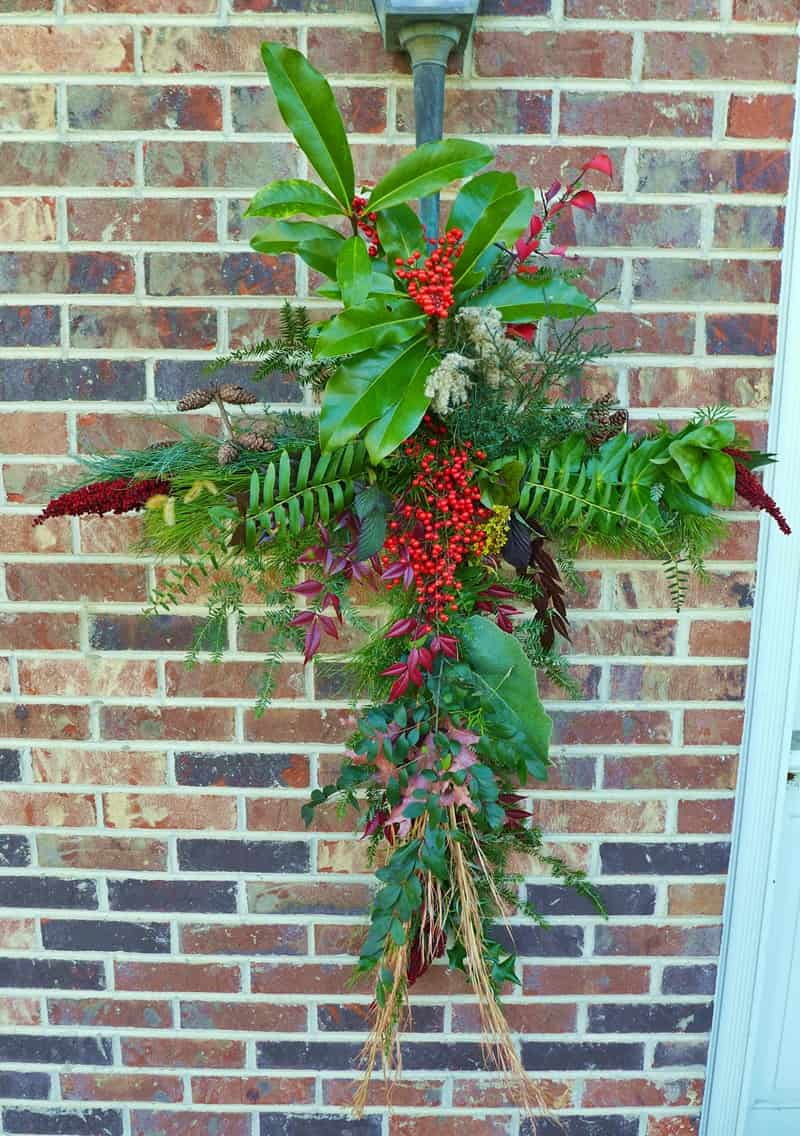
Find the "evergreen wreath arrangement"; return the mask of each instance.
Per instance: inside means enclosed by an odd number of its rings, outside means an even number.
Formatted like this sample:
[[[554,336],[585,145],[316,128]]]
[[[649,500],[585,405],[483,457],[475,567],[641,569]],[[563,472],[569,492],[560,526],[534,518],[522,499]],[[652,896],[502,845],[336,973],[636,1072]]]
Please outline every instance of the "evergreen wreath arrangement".
[[[544,925],[543,915],[522,900],[524,867],[533,858],[604,911],[590,881],[548,853],[526,807],[525,786],[548,776],[550,723],[537,692],[537,671],[572,692],[563,652],[569,633],[564,582],[578,584],[572,557],[586,545],[661,558],[678,608],[690,573],[721,540],[726,526],[714,508],[731,508],[737,496],[789,526],[752,471],[770,459],[750,446],[725,408],[707,408],[677,432],[662,425],[637,435],[611,400],[569,397],[583,368],[608,352],[582,324],[597,307],[579,286],[580,272],[552,238],[560,215],[570,209],[597,210],[587,177],[613,173],[605,154],[586,163],[571,182],[536,193],[505,172],[481,172],[493,154],[474,140],[430,142],[404,157],[371,188],[358,185],[342,119],[327,81],[296,50],[266,42],[263,57],[282,116],[319,180],[281,180],[258,191],[247,214],[270,219],[250,243],[261,254],[293,253],[324,279],[316,293],[339,307],[338,314],[313,325],[302,307],[284,306],[281,335],[218,361],[209,370],[255,360],[255,380],[280,369],[313,388],[319,413],[255,413],[256,394],[228,381],[184,396],[178,410],[218,409],[220,437],[182,429],[173,443],[87,458],[84,482],[49,502],[41,516],[145,512],[141,553],[170,563],[150,610],[167,611],[201,585],[209,589],[209,610],[190,657],[222,655],[231,615],[244,622],[254,592],[264,604],[258,625],[271,635],[259,708],[268,705],[276,665],[285,651],[298,651],[309,664],[346,621],[365,634],[349,665],[359,718],[335,783],[313,791],[303,819],[334,797],[355,810],[374,857],[376,886],[356,973],[374,975],[374,1022],[362,1055],[366,1076],[353,1104],[360,1114],[375,1065],[399,1066],[398,1038],[412,984],[440,957],[464,972],[478,999],[487,1056],[508,1080],[510,1096],[529,1112],[547,1106],[527,1077],[500,1006],[501,991],[518,980],[512,934],[499,924],[516,912]],[[425,233],[408,201],[444,190],[459,180],[441,238]],[[367,623],[356,601],[372,588],[382,625]]]

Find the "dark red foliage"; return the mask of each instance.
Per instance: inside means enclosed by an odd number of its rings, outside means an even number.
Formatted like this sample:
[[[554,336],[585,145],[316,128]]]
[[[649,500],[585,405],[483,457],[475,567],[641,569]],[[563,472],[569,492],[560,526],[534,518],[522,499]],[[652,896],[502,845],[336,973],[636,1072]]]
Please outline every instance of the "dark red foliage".
[[[170,484],[158,479],[131,480],[117,479],[112,481],[98,482],[64,493],[50,501],[32,524],[39,525],[51,517],[114,513],[121,514],[142,509],[150,497],[162,494],[169,494]]]
[[[791,535],[791,529],[778,505],[770,495],[765,491],[761,482],[749,468],[739,459],[747,455],[742,452],[731,447],[723,451],[733,458],[735,463],[735,492],[754,507],[768,513],[776,522],[783,533],[787,535]]]

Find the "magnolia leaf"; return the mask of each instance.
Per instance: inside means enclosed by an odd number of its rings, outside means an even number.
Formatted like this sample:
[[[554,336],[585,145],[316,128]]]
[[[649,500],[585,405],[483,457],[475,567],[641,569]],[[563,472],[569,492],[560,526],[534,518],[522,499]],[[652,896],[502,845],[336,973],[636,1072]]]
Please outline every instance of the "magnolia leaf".
[[[379,420],[401,402],[410,376],[414,377],[430,350],[424,335],[420,335],[409,342],[388,347],[344,362],[328,382],[324,395],[320,420],[320,443],[324,451],[335,450]],[[381,441],[385,444],[391,440],[383,426],[380,431],[381,437],[373,441],[373,448]],[[373,450],[369,455],[374,461]]]
[[[595,311],[595,306],[592,300],[572,284],[560,278],[546,279],[539,275],[514,275],[470,300],[470,305],[478,307],[495,307],[499,309],[504,320],[511,323],[536,321],[546,316],[556,319],[574,318]]]
[[[336,277],[338,257],[341,250],[342,240],[319,239],[300,242],[295,250],[296,255],[300,257],[310,267],[331,279]]]
[[[414,251],[425,251],[425,241],[421,222],[409,205],[399,204],[378,213],[377,226],[380,242],[386,254],[389,265],[394,267],[394,263],[399,257],[406,261]]]
[[[348,309],[336,316],[321,332],[315,345],[314,354],[319,357],[353,354],[401,343],[411,338],[424,329],[426,317],[416,303],[406,298],[396,300],[388,298],[377,297],[368,300],[359,307]]]
[[[368,210],[378,212],[403,202],[435,193],[455,180],[468,176],[492,160],[492,152],[482,144],[467,140],[449,139],[424,144],[398,161],[389,173],[384,176],[373,189],[369,199]]]
[[[465,241],[463,251],[455,266],[454,283],[462,282],[462,288],[474,269],[487,268],[496,258],[497,250],[492,247],[497,243],[507,243],[516,239],[529,222],[535,199],[532,189],[521,189],[505,195],[490,202],[475,223]]]
[[[364,302],[369,294],[372,271],[371,261],[364,242],[359,235],[354,235],[344,242],[337,257],[336,266],[336,277],[344,304],[350,307],[356,307]]]
[[[355,190],[355,179],[352,159],[343,122],[328,82],[306,59],[300,52],[278,43],[262,43],[261,52],[281,115],[299,145],[320,177],[346,212],[350,211]]]
[[[345,240],[336,230],[316,222],[275,221],[257,232],[250,240],[250,245],[258,252],[269,254],[284,252],[296,252],[301,244],[305,242],[322,240],[340,244]]]
[[[691,491],[702,499],[721,506],[732,506],[735,498],[735,462],[730,456],[715,449],[708,449],[692,444],[687,440],[677,440],[670,445],[669,450]]]
[[[491,202],[498,198],[514,192],[518,188],[515,176],[508,172],[491,171],[476,176],[467,181],[460,190],[452,206],[446,224],[446,229],[459,228],[468,237],[475,223]]]
[[[312,216],[324,216],[344,212],[340,203],[323,189],[314,183],[301,179],[290,179],[272,182],[258,191],[248,206],[244,216],[269,216],[277,218],[284,218],[300,213]]]
[[[397,401],[387,408],[383,415],[369,427],[364,439],[371,460],[376,464],[387,456],[412,434],[421,421],[430,404],[430,398],[425,392],[427,378],[436,365],[436,355],[430,350],[421,360],[398,393]]]

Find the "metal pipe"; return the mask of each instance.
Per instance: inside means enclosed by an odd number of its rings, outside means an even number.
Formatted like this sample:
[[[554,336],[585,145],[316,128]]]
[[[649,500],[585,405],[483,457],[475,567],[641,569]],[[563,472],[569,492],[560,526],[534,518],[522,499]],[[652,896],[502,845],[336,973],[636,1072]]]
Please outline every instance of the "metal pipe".
[[[437,21],[426,20],[408,24],[400,29],[398,38],[401,46],[407,51],[411,59],[414,85],[416,143],[418,147],[427,142],[441,140],[443,131],[445,79],[447,61],[452,50],[458,44],[460,37],[459,29],[451,24]],[[439,194],[434,194],[420,200],[420,216],[428,239],[435,239],[438,234],[439,220]]]

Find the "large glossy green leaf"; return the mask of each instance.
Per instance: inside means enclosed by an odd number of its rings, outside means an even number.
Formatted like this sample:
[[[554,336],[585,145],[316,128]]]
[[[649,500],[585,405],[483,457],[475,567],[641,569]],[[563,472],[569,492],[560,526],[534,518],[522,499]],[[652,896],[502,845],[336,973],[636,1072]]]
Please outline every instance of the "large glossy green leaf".
[[[425,317],[418,305],[407,298],[397,299],[373,297],[357,308],[348,309],[336,316],[322,331],[315,346],[315,353],[318,357],[351,354],[401,343],[416,336],[425,327]]]
[[[466,281],[475,270],[482,266],[486,268],[496,259],[497,250],[492,247],[497,242],[507,243],[509,239],[514,240],[529,222],[535,200],[533,190],[526,188],[509,193],[490,202],[474,223],[464,244],[463,252],[456,265],[454,275],[454,282]]]
[[[343,302],[349,307],[355,307],[363,303],[369,294],[372,274],[372,265],[365,243],[359,235],[354,235],[344,242],[338,254],[336,265],[336,276]]]
[[[416,250],[425,251],[424,235],[421,222],[409,205],[398,204],[378,214],[377,225],[380,242],[386,254],[389,265],[393,267],[397,258],[407,259]]]
[[[518,188],[515,176],[510,172],[490,171],[472,178],[461,188],[452,205],[446,225],[446,229],[460,228],[465,235],[469,234],[478,218],[492,201],[513,192]]]
[[[470,301],[472,306],[491,306],[499,309],[506,322],[524,322],[535,321],[546,316],[556,319],[572,318],[595,311],[592,300],[572,284],[557,277],[546,282],[539,276],[515,275],[482,293]]]
[[[345,240],[336,230],[316,222],[275,221],[257,232],[250,240],[250,244],[256,251],[264,253],[296,252],[300,244],[304,242],[322,240],[340,244]]]
[[[391,206],[435,193],[454,180],[468,176],[492,160],[492,152],[482,144],[467,140],[450,139],[442,141],[426,143],[400,160],[384,178],[379,181],[371,192],[368,209],[379,212]]]
[[[515,637],[503,631],[492,621],[482,616],[475,615],[467,619],[458,633],[464,660],[483,681],[487,689],[487,696],[495,721],[503,725],[505,735],[514,749],[524,753],[527,771],[542,780],[547,777],[551,722],[540,701],[535,671]]]
[[[325,190],[314,183],[303,179],[286,179],[272,182],[260,189],[248,205],[245,216],[267,216],[282,218],[301,213],[311,216],[324,216],[344,212],[342,205]]]
[[[735,424],[730,420],[698,426],[682,432],[669,446],[669,454],[673,458],[691,491],[712,504],[727,506],[733,505],[735,495],[735,462],[729,455],[722,452],[723,447],[732,445],[735,437]]]
[[[426,339],[422,334],[414,339],[343,362],[326,386],[320,417],[320,445],[325,452],[337,449],[379,420],[393,407],[401,401],[410,376],[415,376],[430,348]],[[375,446],[380,449],[380,439],[375,439]]]
[[[343,122],[330,87],[325,78],[297,51],[278,43],[262,43],[262,56],[281,115],[313,167],[338,201],[346,210],[350,209],[355,187],[353,163]]]
[[[399,396],[396,402],[389,406],[380,418],[369,426],[364,439],[371,461],[376,464],[402,444],[418,427],[430,403],[430,399],[425,393],[426,379],[437,364],[437,357],[433,351],[428,351],[420,360],[418,366],[412,371],[413,364],[409,364],[405,385],[399,386],[396,392]]]
[[[343,242],[329,239],[321,239],[302,242],[296,248],[296,254],[310,267],[331,279],[335,279],[338,256]]]

